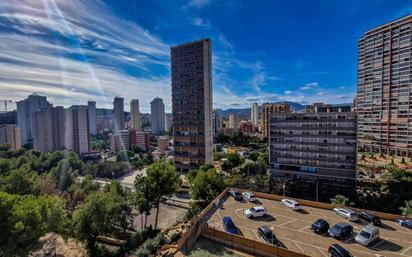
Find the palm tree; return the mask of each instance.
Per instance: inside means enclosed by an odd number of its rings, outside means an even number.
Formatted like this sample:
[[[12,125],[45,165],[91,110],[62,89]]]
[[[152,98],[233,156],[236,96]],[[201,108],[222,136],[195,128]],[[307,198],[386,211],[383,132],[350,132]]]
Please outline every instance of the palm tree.
[[[350,202],[350,199],[342,195],[336,195],[335,197],[330,199],[332,204],[334,205],[347,206],[352,206],[355,204],[352,202]]]
[[[408,200],[410,201],[405,201],[405,206],[400,208],[402,211],[402,215],[408,216],[412,216],[412,200]]]

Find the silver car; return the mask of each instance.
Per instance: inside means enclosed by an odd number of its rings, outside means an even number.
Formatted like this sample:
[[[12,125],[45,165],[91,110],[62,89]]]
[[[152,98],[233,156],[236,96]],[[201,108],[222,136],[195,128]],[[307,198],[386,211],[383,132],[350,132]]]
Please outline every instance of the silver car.
[[[360,244],[364,246],[367,246],[372,243],[379,239],[379,229],[376,227],[372,225],[368,225],[361,229],[361,230],[357,235],[355,238],[355,241]]]
[[[359,214],[350,209],[342,208],[335,208],[333,209],[336,214],[350,221],[358,221],[359,219]]]

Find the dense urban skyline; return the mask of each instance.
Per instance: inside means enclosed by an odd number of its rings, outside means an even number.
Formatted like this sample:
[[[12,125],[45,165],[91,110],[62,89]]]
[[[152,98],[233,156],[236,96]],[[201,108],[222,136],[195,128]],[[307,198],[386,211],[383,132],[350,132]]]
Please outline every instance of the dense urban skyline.
[[[164,99],[167,112],[171,108],[169,47],[192,39],[211,38],[214,43],[213,72],[214,108],[229,108],[248,107],[255,101],[259,102],[288,100],[308,104],[317,101],[336,103],[352,102],[356,89],[356,74],[357,40],[364,31],[409,13],[412,7],[409,2],[397,1],[388,3],[383,1],[371,1],[336,3],[311,2],[310,6],[303,4],[294,6],[283,1],[271,2],[257,6],[243,1],[225,1],[197,0],[168,3],[162,2],[116,3],[112,1],[9,1],[0,3],[0,36],[5,44],[0,47],[2,55],[0,62],[1,72],[0,93],[8,99],[17,101],[34,92],[45,95],[57,105],[67,106],[86,102],[90,99],[96,100],[98,108],[110,108],[113,96],[120,94],[126,100],[126,110],[132,97],[140,99],[142,112],[149,112],[150,102],[156,95]],[[163,16],[161,21],[152,17]]]

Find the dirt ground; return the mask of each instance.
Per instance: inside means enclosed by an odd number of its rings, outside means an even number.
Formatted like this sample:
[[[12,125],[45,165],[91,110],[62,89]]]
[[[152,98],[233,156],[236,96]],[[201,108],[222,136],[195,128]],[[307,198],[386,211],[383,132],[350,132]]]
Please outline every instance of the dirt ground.
[[[161,204],[160,206],[158,222],[158,228],[161,229],[165,229],[170,227],[177,223],[179,221],[183,221],[186,213],[187,209],[174,206],[166,204]],[[151,226],[150,225],[154,226],[155,222],[155,217],[156,211],[154,208],[149,216],[148,215],[147,222],[147,226]],[[141,216],[139,215],[140,216],[136,216],[134,220],[133,225],[136,230],[140,230],[141,228]]]
[[[50,233],[40,238],[40,243],[42,244],[42,248],[32,253],[29,257],[87,257],[87,253],[83,245],[74,239],[67,239],[66,241],[59,235],[52,233]]]

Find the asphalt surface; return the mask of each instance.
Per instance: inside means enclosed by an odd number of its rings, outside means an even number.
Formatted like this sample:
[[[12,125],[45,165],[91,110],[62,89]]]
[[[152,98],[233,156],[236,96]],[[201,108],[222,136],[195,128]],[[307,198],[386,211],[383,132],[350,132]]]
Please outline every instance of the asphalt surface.
[[[327,256],[327,249],[332,243],[337,243],[349,250],[354,256],[376,257],[379,256],[412,256],[412,230],[403,227],[392,221],[383,220],[380,228],[380,239],[376,241],[367,247],[357,244],[354,239],[356,235],[367,223],[362,221],[358,222],[350,222],[337,215],[332,211],[304,206],[304,211],[294,211],[288,208],[278,201],[258,198],[260,203],[250,203],[246,201],[236,202],[232,197],[228,197],[223,203],[221,208],[215,211],[210,217],[208,221],[209,226],[224,231],[221,219],[225,216],[230,216],[242,235],[248,238],[263,242],[258,236],[257,229],[260,226],[265,225],[272,229],[277,237],[285,248],[312,256],[318,256],[322,257]],[[331,226],[339,222],[345,222],[351,224],[355,230],[352,236],[342,240],[338,240],[325,235],[318,235],[312,232],[310,228],[311,224],[319,218],[326,219]],[[251,220],[245,217],[243,211],[256,205],[263,205],[267,210],[268,216]]]

